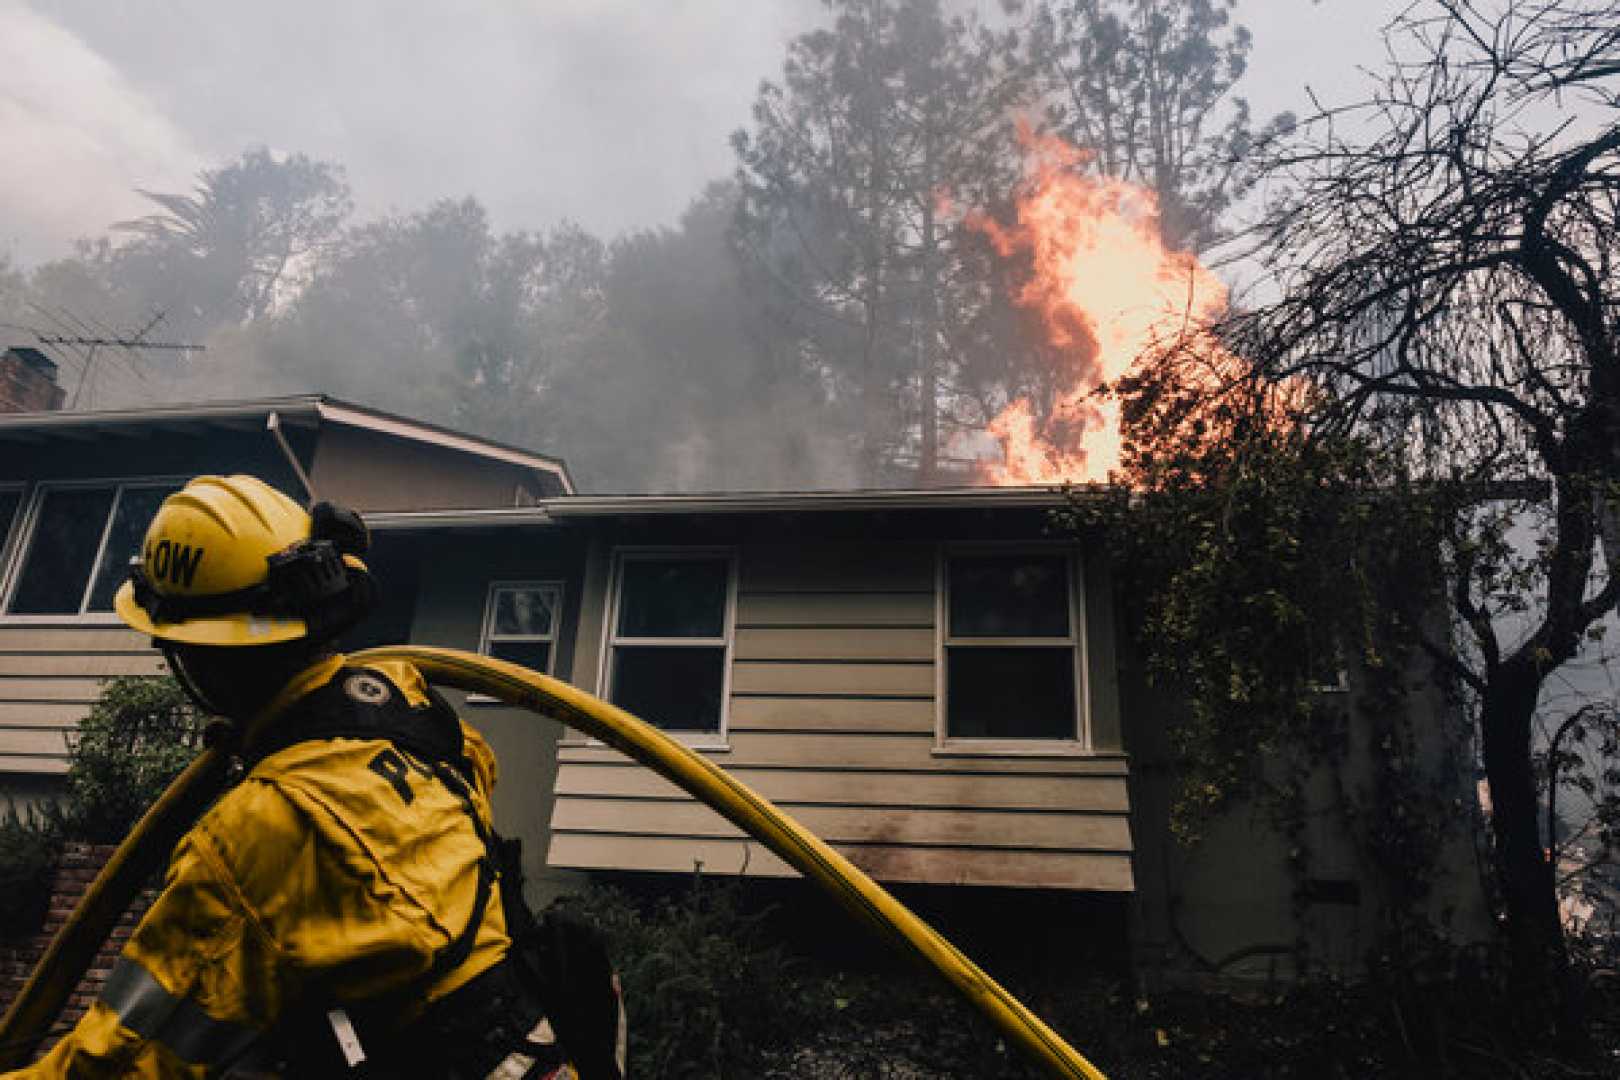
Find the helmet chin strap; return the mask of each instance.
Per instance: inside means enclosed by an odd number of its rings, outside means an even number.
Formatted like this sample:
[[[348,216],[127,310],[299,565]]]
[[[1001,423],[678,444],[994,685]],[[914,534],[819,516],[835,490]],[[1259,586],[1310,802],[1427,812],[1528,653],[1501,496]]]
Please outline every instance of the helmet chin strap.
[[[225,715],[224,710],[210,700],[208,696],[195,680],[187,665],[180,657],[174,645],[160,640],[158,644],[168,666],[187,697],[204,713],[215,716]]]
[[[211,646],[192,646],[164,641],[160,645],[183,689],[191,700],[207,713],[241,723],[255,715],[301,670],[307,667],[323,650],[320,645],[306,638],[281,644],[246,648]]]

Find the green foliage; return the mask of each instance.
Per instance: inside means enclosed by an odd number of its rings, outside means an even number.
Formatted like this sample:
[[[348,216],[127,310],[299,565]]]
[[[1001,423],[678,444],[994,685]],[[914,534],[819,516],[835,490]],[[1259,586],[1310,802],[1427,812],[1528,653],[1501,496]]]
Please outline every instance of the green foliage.
[[[596,887],[563,901],[588,914],[606,933],[623,981],[630,1021],[630,1074],[664,1077],[766,1077],[778,1080],[820,1080],[825,1077],[920,1077],[1027,1080],[1046,1074],[1020,1058],[994,1028],[940,981],[909,966],[863,964],[859,970],[833,970],[774,941],[737,886],[697,879],[688,892],[658,901],[640,900],[616,889]],[[1507,1020],[1520,1004],[1498,986],[1473,975],[1430,982],[1417,994],[1390,965],[1359,986],[1329,980],[1254,986],[1240,993],[1182,990],[1139,996],[1109,976],[1080,968],[1034,978],[998,972],[1007,987],[1109,1076],[1125,1080],[1195,1076],[1213,1078],[1442,1075],[1474,1079],[1510,1074],[1534,1078],[1577,1075],[1563,1064],[1513,1048]],[[1594,1014],[1618,1016],[1620,985],[1597,984]],[[1611,1023],[1593,1031],[1601,1053],[1620,1051],[1620,1028]]]
[[[1541,1080],[1610,1073],[1514,1049],[1505,1034],[1516,1003],[1496,987],[1473,978],[1432,985],[1419,1001],[1397,1003],[1379,982],[1355,985],[1323,981],[1213,991],[1171,990],[1138,997],[1111,980],[1080,971],[1054,983],[1013,985],[1009,988],[1112,1080],[1311,1080],[1346,1077],[1448,1077],[1452,1080],[1493,1080],[1504,1075]],[[925,1077],[970,1080],[1033,1080],[1050,1074],[1027,1062],[959,1000],[927,980],[909,975],[824,977],[813,985],[814,993],[839,992],[846,1005],[837,1013],[822,1012],[791,1046],[772,1051],[759,1075],[776,1080]],[[1611,1021],[1596,1025],[1597,1061],[1620,1050],[1620,1026]],[[1620,987],[1595,988],[1594,1015],[1620,1016]]]
[[[1380,922],[1376,949],[1416,969],[1446,950],[1430,904],[1441,850],[1449,837],[1472,821],[1457,805],[1463,771],[1447,721],[1431,712],[1450,673],[1427,664],[1445,604],[1441,559],[1470,493],[1453,485],[1412,482],[1399,454],[1383,452],[1375,441],[1311,427],[1298,418],[1311,400],[1296,388],[1241,376],[1213,391],[1207,373],[1184,352],[1147,357],[1119,387],[1126,434],[1120,490],[1101,497],[1076,492],[1062,521],[1067,528],[1104,530],[1121,576],[1126,619],[1149,681],[1169,692],[1168,741],[1177,788],[1170,826],[1180,841],[1194,844],[1211,818],[1239,801],[1263,811],[1284,842],[1301,927],[1313,857],[1307,814],[1326,811],[1360,861]],[[1300,937],[1296,961],[1308,970],[1307,940]]]
[[[1110,541],[1123,581],[1127,612],[1151,680],[1175,692],[1186,705],[1171,728],[1181,787],[1173,825],[1183,839],[1196,839],[1200,824],[1235,797],[1257,795],[1291,757],[1320,758],[1342,751],[1347,732],[1342,697],[1320,693],[1344,669],[1387,673],[1399,683],[1415,629],[1437,597],[1438,507],[1427,493],[1416,493],[1396,462],[1356,439],[1310,438],[1283,420],[1274,389],[1242,384],[1211,400],[1177,382],[1185,374],[1168,356],[1122,387],[1127,437],[1123,461],[1128,494],[1075,495],[1061,523],[1069,529],[1101,528]]]
[[[65,817],[73,838],[94,842],[118,842],[193,758],[201,745],[202,719],[172,677],[130,677],[110,680],[70,744]]]
[[[629,1073],[671,1079],[756,1076],[761,1052],[794,1036],[806,1009],[801,969],[782,945],[768,940],[760,924],[767,913],[745,912],[736,886],[711,883],[699,877],[683,895],[642,904],[624,892],[599,886],[564,901],[584,912],[607,935],[611,955],[620,972],[629,1020]]]
[[[28,933],[39,927],[46,911],[55,864],[63,838],[63,824],[53,804],[42,809],[31,806],[21,815],[14,804],[10,804],[0,822],[0,939]]]

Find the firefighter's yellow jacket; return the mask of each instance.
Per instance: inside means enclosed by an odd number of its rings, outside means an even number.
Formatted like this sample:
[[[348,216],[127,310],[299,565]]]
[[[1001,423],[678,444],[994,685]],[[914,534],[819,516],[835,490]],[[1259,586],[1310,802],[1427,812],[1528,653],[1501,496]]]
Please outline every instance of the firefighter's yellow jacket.
[[[502,959],[509,944],[498,894],[489,900],[465,962],[423,987],[436,955],[469,927],[479,889],[478,866],[487,853],[460,796],[388,741],[339,738],[294,743],[264,758],[202,817],[173,853],[161,893],[134,932],[103,994],[74,1029],[41,1062],[17,1075],[49,1077],[200,1077],[213,1074],[266,1033],[289,1009],[314,997],[339,1003],[397,999],[408,1011],[444,997]],[[358,676],[336,656],[307,669],[282,693],[282,703],[323,688],[341,672],[356,700],[398,693],[415,709],[429,702],[421,674],[404,662],[373,666]],[[487,828],[496,761],[482,737],[463,723],[464,752],[474,768],[471,802]]]

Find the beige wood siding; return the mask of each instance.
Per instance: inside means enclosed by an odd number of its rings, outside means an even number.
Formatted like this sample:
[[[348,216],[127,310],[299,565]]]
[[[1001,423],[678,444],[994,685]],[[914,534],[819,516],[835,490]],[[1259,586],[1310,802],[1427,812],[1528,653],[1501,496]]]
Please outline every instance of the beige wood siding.
[[[528,479],[528,471],[519,466],[375,432],[338,425],[324,426],[310,471],[312,481],[322,498],[365,511],[398,511],[465,508],[499,508],[516,506],[519,483]]]
[[[835,660],[841,662],[933,662],[934,634],[931,626],[922,628],[866,627],[843,625],[825,628],[752,627],[739,622],[736,635],[735,661],[764,661]]]
[[[735,637],[726,750],[704,752],[880,880],[1105,890],[1132,889],[1126,760],[1118,753],[985,756],[943,753],[937,749],[935,547],[933,543],[744,545],[740,549]],[[699,861],[709,872],[784,875],[793,871],[714,812],[608,747],[567,745],[561,752],[550,862],[559,867],[687,872]],[[581,621],[581,640],[600,638],[600,614]],[[586,612],[605,607],[586,598]]]
[[[67,767],[67,737],[99,697],[104,679],[120,675],[149,675],[163,672],[163,661],[144,636],[114,625],[34,626],[11,623],[0,625],[0,773],[61,774]]]
[[[861,846],[837,845],[842,854],[876,880],[892,882],[1024,887],[1122,892],[1133,888],[1130,860],[1119,855],[959,848],[924,848],[883,845]],[[620,869],[688,873],[699,867],[711,874],[770,877],[793,876],[797,873],[757,843],[725,840],[677,839],[625,835],[601,836],[556,832],[552,842],[552,864],[578,869]]]
[[[908,806],[1046,810],[1090,814],[1124,814],[1129,810],[1125,787],[1118,774],[1022,775],[1012,784],[999,775],[942,771],[919,773],[889,770],[833,771],[793,767],[766,769],[735,767],[728,762],[724,765],[737,780],[783,803],[853,804],[879,808]],[[558,778],[558,796],[603,796],[677,801],[686,797],[673,783],[621,757],[612,762],[572,765]]]
[[[784,800],[777,805],[828,843],[877,843],[936,846],[1006,846],[1010,836],[1016,836],[1019,848],[1116,852],[1129,849],[1128,827],[1124,817],[1098,815],[1078,816],[1060,812],[930,808],[923,812],[874,813],[871,806],[794,803]],[[656,816],[645,823],[646,833],[654,836],[743,837],[743,832],[706,805],[692,801],[677,801],[656,807]],[[626,800],[575,797],[557,808],[553,827],[575,831],[611,834],[622,831]]]
[[[932,703],[935,682],[934,665],[931,661],[900,664],[878,663],[781,663],[750,661],[734,663],[733,695],[752,694],[801,695],[815,699],[841,695],[863,698],[882,696],[920,696]]]
[[[933,731],[921,734],[874,732],[840,732],[825,730],[785,732],[751,732],[732,729],[727,751],[714,752],[715,761],[724,767],[790,766],[803,768],[896,769],[935,771],[973,770],[1015,776],[1035,772],[1065,774],[1112,773],[1124,779],[1118,756],[1070,755],[998,755],[935,752]],[[568,761],[604,761],[620,757],[617,751],[605,746],[569,746]]]

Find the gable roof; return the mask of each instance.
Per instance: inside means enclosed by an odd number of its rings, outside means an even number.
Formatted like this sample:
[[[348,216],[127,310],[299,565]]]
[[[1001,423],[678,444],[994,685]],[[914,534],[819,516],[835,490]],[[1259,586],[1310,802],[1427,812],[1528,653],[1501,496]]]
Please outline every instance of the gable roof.
[[[552,476],[563,491],[571,495],[576,489],[563,460],[476,436],[323,395],[300,395],[283,397],[103,410],[32,412],[0,414],[0,443],[40,443],[56,440],[91,441],[101,432],[120,429],[142,429],[155,432],[206,432],[210,430],[250,430],[266,428],[273,415],[282,426],[313,428],[330,425],[362,429],[392,437],[494,460]]]

